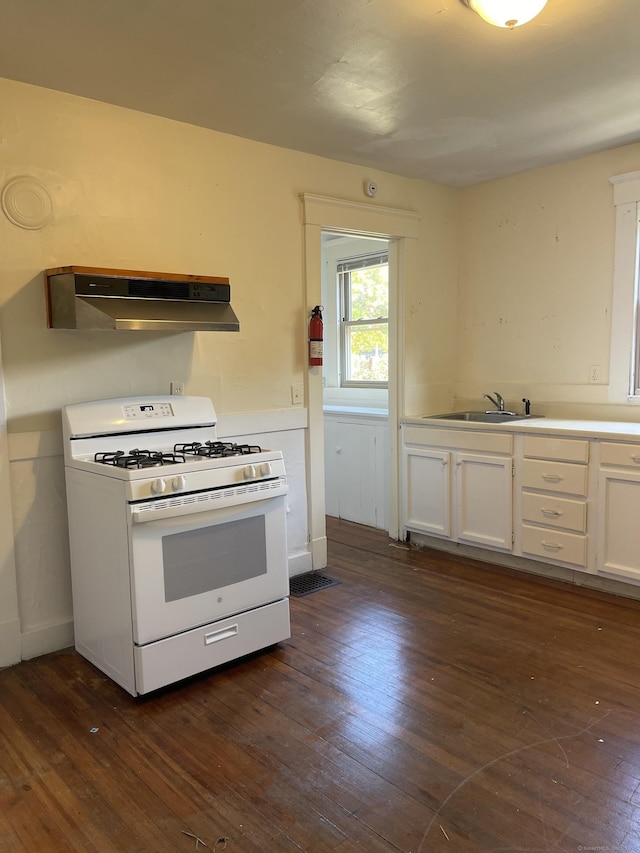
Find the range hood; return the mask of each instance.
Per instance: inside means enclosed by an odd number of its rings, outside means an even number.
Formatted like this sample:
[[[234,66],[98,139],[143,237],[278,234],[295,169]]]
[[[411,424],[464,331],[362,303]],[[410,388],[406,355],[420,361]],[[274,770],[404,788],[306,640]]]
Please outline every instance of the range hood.
[[[49,328],[63,329],[92,329],[111,330],[116,329],[166,331],[239,331],[239,321],[231,307],[229,279],[216,277],[196,276],[73,266],[45,270]]]

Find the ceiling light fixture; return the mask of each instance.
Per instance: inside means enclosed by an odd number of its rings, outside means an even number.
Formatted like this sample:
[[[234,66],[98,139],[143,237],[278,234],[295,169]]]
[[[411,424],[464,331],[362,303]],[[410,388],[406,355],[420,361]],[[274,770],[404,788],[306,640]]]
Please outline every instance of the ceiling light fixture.
[[[546,4],[548,0],[462,0],[468,7],[474,11],[487,22],[495,26],[512,29],[530,21],[540,13]]]

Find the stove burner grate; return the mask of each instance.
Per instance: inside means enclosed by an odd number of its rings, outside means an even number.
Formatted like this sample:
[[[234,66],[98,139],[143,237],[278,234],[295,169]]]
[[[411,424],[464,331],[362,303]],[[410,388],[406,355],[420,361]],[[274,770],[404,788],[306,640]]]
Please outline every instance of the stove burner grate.
[[[196,442],[174,445],[174,452],[187,455],[195,455],[210,458],[221,458],[248,455],[261,452],[261,447],[245,444],[237,444],[230,442],[210,441],[203,443]]]
[[[133,469],[138,469],[182,463],[186,462],[184,454],[174,452],[166,452],[133,449],[127,455],[122,451],[95,453],[94,460],[99,463],[110,465],[120,468]]]

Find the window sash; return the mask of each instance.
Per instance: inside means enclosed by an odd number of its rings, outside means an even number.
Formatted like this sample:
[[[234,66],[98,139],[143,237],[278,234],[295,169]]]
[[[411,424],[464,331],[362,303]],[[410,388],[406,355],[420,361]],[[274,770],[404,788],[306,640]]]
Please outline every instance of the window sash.
[[[351,272],[384,266],[388,266],[388,253],[381,254],[343,261],[338,264],[338,271],[340,302],[342,309],[342,322],[353,322]],[[383,317],[379,315],[361,319],[366,321],[383,319],[388,322],[388,316]]]
[[[388,387],[388,348],[386,356],[387,380],[353,378],[351,374],[352,359],[354,354],[351,345],[351,333],[358,328],[364,329],[374,326],[386,326],[387,333],[386,338],[388,345],[388,316],[375,316],[352,319],[352,299],[351,272],[383,266],[388,266],[388,250],[360,256],[343,259],[337,264],[340,300],[342,308],[340,343],[340,387],[361,387],[384,388]]]
[[[388,251],[382,251],[380,252],[344,259],[338,262],[337,267],[338,274],[355,270],[365,269],[371,267],[380,266],[388,264]]]
[[[387,347],[386,358],[387,380],[352,378],[351,363],[354,356],[354,351],[350,343],[351,331],[376,326],[386,328],[386,339],[388,344],[388,322],[385,318],[372,320],[343,321],[342,325],[341,356],[341,387],[369,387],[384,388],[388,387],[388,346]]]

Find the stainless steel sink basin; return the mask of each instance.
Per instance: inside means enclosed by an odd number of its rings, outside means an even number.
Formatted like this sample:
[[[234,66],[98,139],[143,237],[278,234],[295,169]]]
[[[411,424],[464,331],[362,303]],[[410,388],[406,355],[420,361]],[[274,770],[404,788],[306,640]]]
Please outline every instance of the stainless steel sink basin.
[[[496,411],[487,412],[477,411],[449,412],[449,413],[425,416],[426,418],[459,421],[486,423],[500,423],[513,422],[528,419],[532,416],[521,415],[513,412],[501,411]]]

